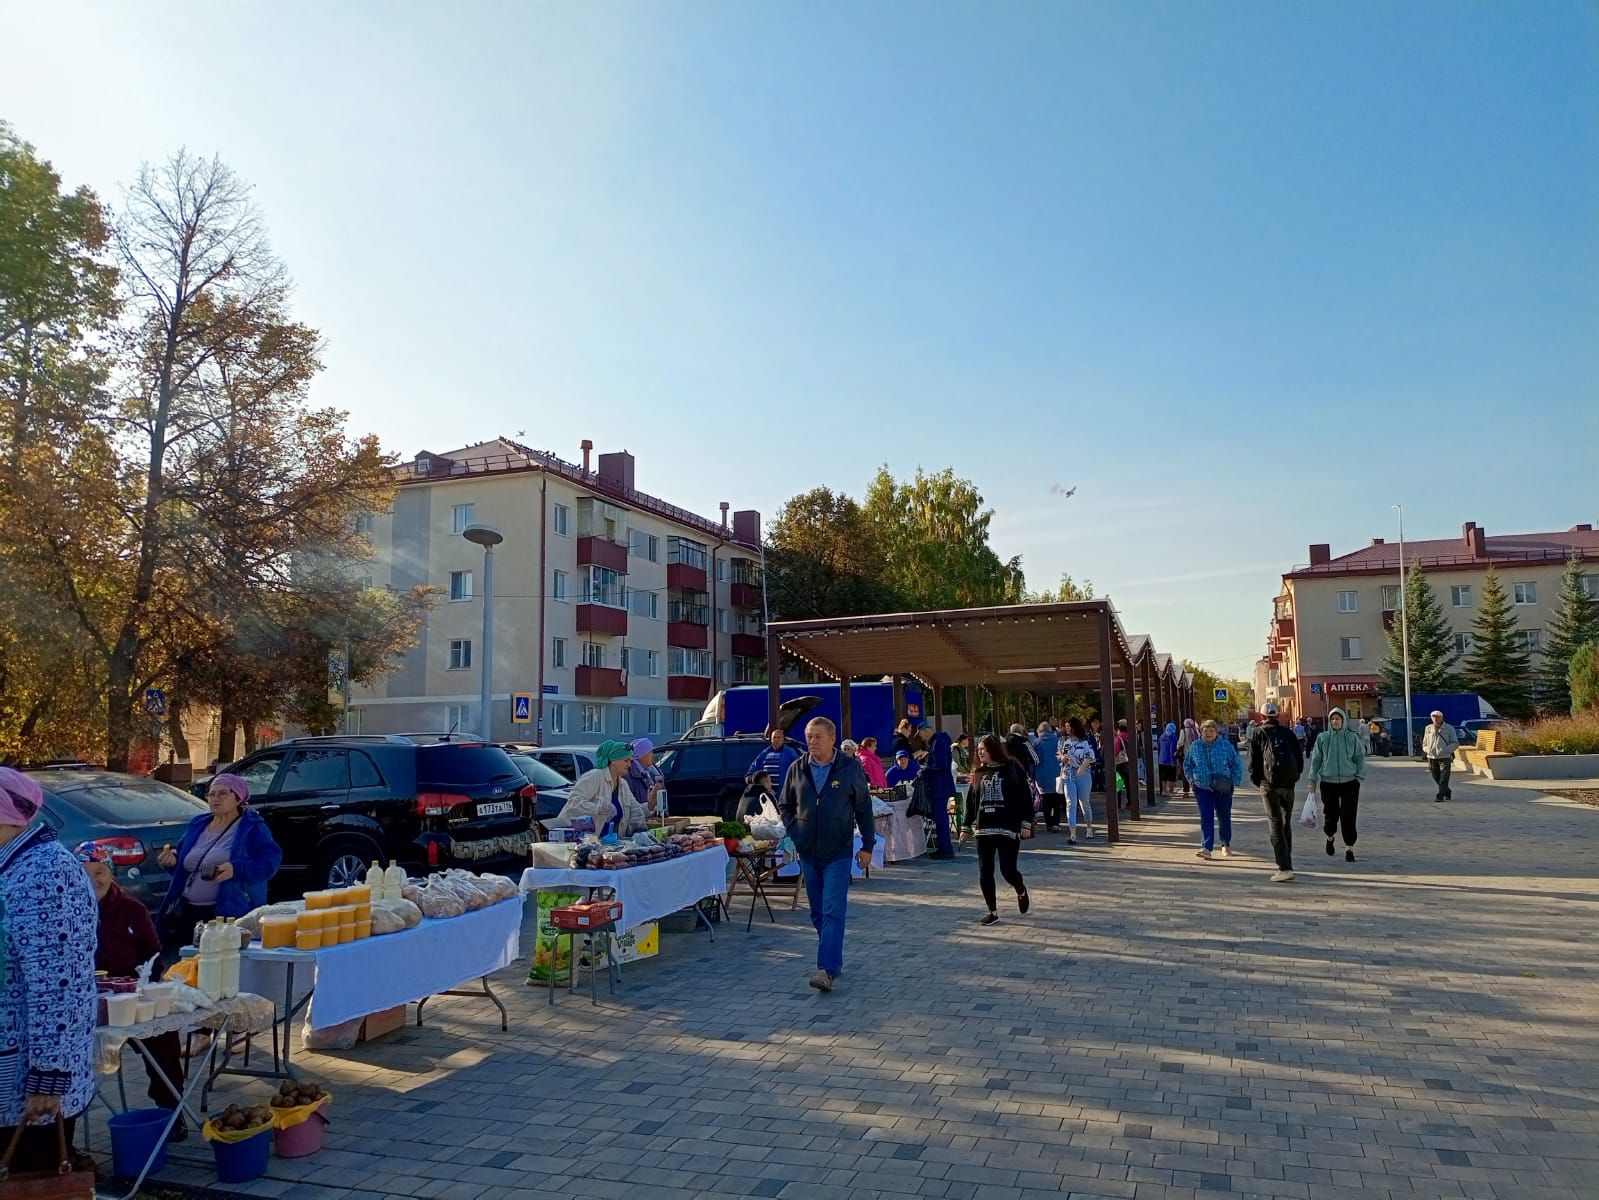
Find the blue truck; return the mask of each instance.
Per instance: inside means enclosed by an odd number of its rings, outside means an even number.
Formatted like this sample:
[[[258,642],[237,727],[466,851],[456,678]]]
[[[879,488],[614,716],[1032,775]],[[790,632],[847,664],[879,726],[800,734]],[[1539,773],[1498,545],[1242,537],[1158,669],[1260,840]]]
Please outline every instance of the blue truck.
[[[1490,703],[1474,692],[1451,693],[1411,693],[1411,747],[1419,746],[1422,732],[1430,722],[1430,713],[1440,711],[1446,722],[1455,727],[1462,743],[1470,745],[1474,740],[1477,729],[1485,727],[1485,723],[1501,720]],[[1383,709],[1388,718],[1384,722],[1394,754],[1403,754],[1404,738],[1403,697],[1384,697]]]
[[[685,740],[764,733],[768,724],[769,693],[766,686],[754,685],[725,689],[711,698],[699,722],[685,735]],[[881,682],[856,682],[851,685],[851,728],[842,735],[858,741],[869,736],[878,737],[881,752],[887,753],[899,718],[894,711],[892,684]],[[786,707],[804,699],[814,699],[816,703],[805,708],[804,717],[824,716],[841,725],[840,688],[836,683],[783,685],[780,690],[781,701]],[[915,723],[932,717],[924,708],[921,689],[908,685],[904,692],[905,714]],[[803,740],[803,725],[790,730],[795,740]]]

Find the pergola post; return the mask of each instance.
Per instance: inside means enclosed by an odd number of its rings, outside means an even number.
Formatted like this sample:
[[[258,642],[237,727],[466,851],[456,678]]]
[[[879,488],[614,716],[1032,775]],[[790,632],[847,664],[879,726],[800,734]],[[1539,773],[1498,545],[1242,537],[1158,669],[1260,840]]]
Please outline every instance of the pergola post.
[[[1124,686],[1124,702],[1127,713],[1129,748],[1128,758],[1129,776],[1127,792],[1130,818],[1134,820],[1141,820],[1141,810],[1138,795],[1139,782],[1137,766],[1140,759],[1138,744],[1138,704],[1135,671],[1130,657],[1123,660]]]
[[[852,681],[846,676],[839,678],[840,694],[840,728],[839,735],[840,741],[853,738],[852,727]]]
[[[1146,653],[1140,672],[1144,690],[1145,708],[1150,710],[1148,735],[1145,740],[1142,753],[1145,767],[1145,795],[1151,809],[1158,806],[1157,793],[1158,789],[1157,740],[1156,722],[1164,720],[1164,710],[1156,698],[1153,675],[1154,669],[1152,655]]]
[[[976,688],[968,682],[964,689],[963,732],[976,736],[976,711],[975,706]]]
[[[1105,790],[1102,798],[1108,843],[1113,845],[1119,843],[1119,824],[1114,783],[1114,753],[1115,717],[1112,663],[1111,616],[1107,605],[1101,608],[1098,621],[1099,684],[1101,723],[1101,755],[1104,766]]]
[[[893,676],[892,683],[892,699],[895,727],[906,716],[905,707],[905,691],[903,675],[896,671]]]
[[[943,708],[942,687],[935,682],[929,681],[929,685],[933,690],[932,714],[932,721],[935,734],[943,731]]]
[[[767,726],[768,733],[776,724],[781,703],[781,689],[780,670],[781,658],[780,641],[776,634],[768,632],[766,639],[766,666],[768,678],[768,700],[769,710]]]

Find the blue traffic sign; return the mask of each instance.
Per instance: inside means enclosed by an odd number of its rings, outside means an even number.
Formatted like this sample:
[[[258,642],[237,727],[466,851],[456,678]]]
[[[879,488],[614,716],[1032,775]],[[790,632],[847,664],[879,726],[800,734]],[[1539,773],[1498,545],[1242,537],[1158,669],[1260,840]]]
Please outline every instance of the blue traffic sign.
[[[1312,683],[1310,686],[1310,690],[1312,694],[1322,694],[1324,689],[1322,683]]]
[[[529,693],[513,693],[512,698],[512,722],[520,724],[532,723],[533,718],[533,695]]]
[[[1229,699],[1229,689],[1225,687],[1215,687],[1213,690],[1213,699],[1215,703],[1226,703]]]
[[[542,686],[542,692],[545,694],[559,694],[559,685],[548,683]]]
[[[156,688],[146,688],[144,696],[144,705],[147,712],[152,715],[159,716],[164,715],[166,711],[166,697],[163,690]]]

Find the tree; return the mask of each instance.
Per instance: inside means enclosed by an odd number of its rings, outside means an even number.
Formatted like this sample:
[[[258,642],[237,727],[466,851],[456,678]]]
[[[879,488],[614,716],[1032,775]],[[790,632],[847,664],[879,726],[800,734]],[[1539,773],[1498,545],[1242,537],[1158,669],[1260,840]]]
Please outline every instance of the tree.
[[[1187,660],[1183,660],[1183,665],[1193,678],[1194,709],[1198,720],[1214,719],[1222,723],[1234,720],[1239,711],[1250,708],[1254,685],[1241,681],[1224,679]],[[1227,688],[1229,695],[1228,700],[1220,705],[1215,701],[1214,692],[1217,687]]]
[[[804,619],[892,611],[902,606],[889,583],[884,568],[885,551],[874,528],[866,520],[859,504],[847,495],[820,486],[790,499],[779,511],[768,533],[766,564],[768,598],[772,611],[786,619]]]
[[[1490,565],[1483,578],[1479,611],[1473,622],[1474,631],[1471,649],[1466,661],[1466,676],[1470,687],[1492,703],[1495,710],[1508,717],[1522,717],[1530,713],[1531,658],[1518,637],[1517,619],[1497,573]]]
[[[1388,652],[1381,669],[1382,688],[1388,695],[1404,694],[1402,625],[1408,625],[1411,686],[1413,693],[1448,692],[1460,690],[1462,682],[1457,670],[1460,654],[1455,646],[1454,635],[1441,606],[1417,559],[1409,568],[1404,588],[1405,622],[1395,617],[1387,636]]]
[[[1081,584],[1076,583],[1070,573],[1062,573],[1058,587],[1037,593],[1028,593],[1025,597],[1026,603],[1055,603],[1091,600],[1095,598],[1095,587],[1091,580],[1086,580]]]
[[[1578,649],[1585,644],[1599,641],[1599,601],[1589,598],[1585,590],[1583,564],[1580,554],[1573,552],[1568,559],[1561,581],[1555,611],[1549,622],[1536,685],[1536,699],[1539,707],[1547,711],[1564,714],[1575,707],[1568,677]]]
[[[1571,697],[1571,711],[1573,716],[1599,708],[1599,642],[1590,642],[1579,646],[1573,654],[1568,671],[1568,686]]]

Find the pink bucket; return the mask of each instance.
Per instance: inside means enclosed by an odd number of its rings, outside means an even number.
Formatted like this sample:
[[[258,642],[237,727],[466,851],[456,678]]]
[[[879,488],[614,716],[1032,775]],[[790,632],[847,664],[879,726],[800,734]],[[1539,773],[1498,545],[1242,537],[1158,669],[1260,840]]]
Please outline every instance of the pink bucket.
[[[275,1132],[275,1152],[279,1158],[294,1158],[312,1155],[323,1148],[325,1129],[330,1122],[324,1111],[329,1106],[325,1103],[304,1122]]]

